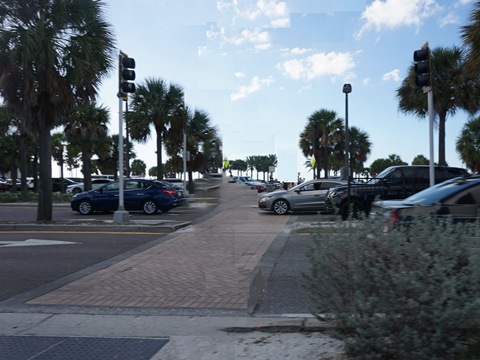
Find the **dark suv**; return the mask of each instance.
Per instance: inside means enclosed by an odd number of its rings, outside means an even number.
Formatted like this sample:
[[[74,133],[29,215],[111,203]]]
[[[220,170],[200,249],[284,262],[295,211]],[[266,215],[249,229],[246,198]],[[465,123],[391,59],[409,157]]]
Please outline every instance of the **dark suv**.
[[[380,173],[377,177],[368,179],[353,179],[349,190],[347,186],[340,186],[330,189],[326,195],[325,204],[328,211],[338,213],[345,219],[348,218],[349,208],[354,212],[362,211],[369,214],[373,200],[400,199],[404,199],[420,191],[429,187],[429,166],[425,165],[414,165],[410,166],[391,166]],[[459,177],[469,176],[468,170],[460,168],[435,166],[435,183],[439,183],[452,178]]]

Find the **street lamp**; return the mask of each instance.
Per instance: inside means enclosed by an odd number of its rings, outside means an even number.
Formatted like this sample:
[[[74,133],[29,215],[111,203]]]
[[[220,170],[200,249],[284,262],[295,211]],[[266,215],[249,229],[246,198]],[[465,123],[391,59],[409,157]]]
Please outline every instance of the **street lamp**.
[[[352,88],[351,84],[344,84],[343,89],[343,93],[345,93],[345,159],[344,176],[346,176],[347,182],[347,206],[348,212],[350,209],[350,179],[349,156],[349,136],[348,113],[348,94],[352,92]]]
[[[343,93],[345,93],[345,155],[344,176],[342,177],[347,177],[345,178],[349,179],[350,172],[349,165],[349,135],[348,114],[348,94],[352,92],[352,88],[351,84],[344,84],[343,89]]]

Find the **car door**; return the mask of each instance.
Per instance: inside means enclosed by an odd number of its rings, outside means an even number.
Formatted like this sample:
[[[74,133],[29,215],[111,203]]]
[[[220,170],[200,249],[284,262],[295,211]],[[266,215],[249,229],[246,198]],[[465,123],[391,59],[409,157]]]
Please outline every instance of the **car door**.
[[[144,202],[149,196],[149,192],[148,190],[149,184],[146,183],[140,180],[125,180],[124,197],[124,205],[126,210],[141,210]]]
[[[290,203],[292,210],[302,211],[319,210],[325,208],[325,196],[327,190],[322,188],[322,182],[321,180],[313,182],[307,183],[292,194],[292,200]]]
[[[93,191],[91,198],[93,204],[96,211],[115,211],[118,209],[119,199],[119,181],[108,184],[98,189]]]
[[[480,194],[479,193],[480,186],[476,186],[476,190],[468,189],[457,194],[453,197],[447,200],[441,207],[438,212],[439,215],[444,216],[452,216],[455,222],[473,221],[478,219],[478,214],[480,209],[478,199]]]

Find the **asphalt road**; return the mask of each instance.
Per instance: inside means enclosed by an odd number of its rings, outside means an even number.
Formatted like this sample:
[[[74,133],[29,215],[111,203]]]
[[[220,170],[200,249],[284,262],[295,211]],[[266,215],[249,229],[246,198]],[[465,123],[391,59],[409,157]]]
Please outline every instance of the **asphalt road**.
[[[52,282],[74,273],[117,257],[143,250],[143,246],[153,246],[169,233],[166,229],[163,234],[139,233],[128,233],[114,232],[116,234],[83,232],[76,231],[72,232],[56,231],[52,229],[47,232],[33,231],[0,231],[0,302]],[[140,212],[129,213],[132,220],[153,220],[158,219],[195,222],[208,214],[218,203],[218,192],[211,191],[207,194],[201,194],[196,196],[194,201],[188,206],[176,208],[166,213],[159,213],[155,215],[146,215]],[[36,218],[37,204],[10,204],[0,203],[0,222],[34,222]],[[52,220],[79,220],[84,219],[113,220],[113,213],[98,213],[85,217],[71,210],[69,204],[54,204]]]

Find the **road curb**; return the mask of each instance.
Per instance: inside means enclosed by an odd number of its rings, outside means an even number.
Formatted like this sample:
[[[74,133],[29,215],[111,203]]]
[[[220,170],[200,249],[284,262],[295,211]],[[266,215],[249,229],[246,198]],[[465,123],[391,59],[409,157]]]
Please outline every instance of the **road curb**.
[[[98,223],[78,224],[58,224],[54,223],[50,224],[21,224],[17,223],[7,224],[0,224],[0,231],[59,231],[92,232],[96,232],[100,233],[105,232],[119,232],[124,233],[132,232],[149,233],[156,232],[160,233],[166,231],[174,231],[189,226],[192,222],[167,222],[164,224],[147,225],[143,224],[107,224],[99,222]]]

